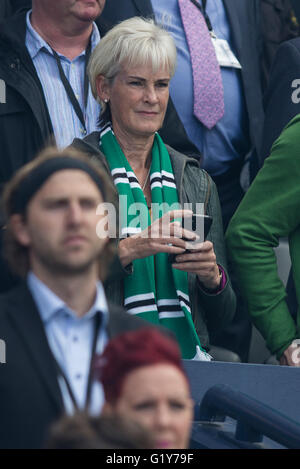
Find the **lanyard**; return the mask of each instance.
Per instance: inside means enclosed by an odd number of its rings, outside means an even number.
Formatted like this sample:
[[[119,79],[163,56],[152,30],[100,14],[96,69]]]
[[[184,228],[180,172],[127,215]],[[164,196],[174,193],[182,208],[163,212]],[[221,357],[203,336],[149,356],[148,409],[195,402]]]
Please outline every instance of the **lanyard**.
[[[93,340],[91,351],[91,357],[89,371],[87,386],[86,397],[85,399],[84,410],[88,411],[90,404],[91,398],[91,394],[93,378],[93,359],[95,355],[96,351],[98,336],[101,324],[100,312],[97,312],[95,318],[95,324]],[[64,379],[67,388],[74,407],[77,411],[81,411],[77,402],[71,386],[67,377],[59,364],[55,358],[55,362],[58,374]]]
[[[70,100],[74,110],[82,125],[86,134],[87,132],[84,115],[79,103],[69,82],[65,74],[62,66],[61,61],[57,53],[51,48],[55,59],[56,59],[61,81]],[[91,53],[91,38],[90,40],[85,53],[85,60],[84,83],[84,110],[86,110],[87,106],[88,99],[89,83],[87,72],[87,67]]]
[[[202,7],[197,0],[190,0],[201,12],[203,15],[207,25],[208,29],[211,34],[213,33],[213,28],[209,17],[206,11],[207,0],[202,0]]]

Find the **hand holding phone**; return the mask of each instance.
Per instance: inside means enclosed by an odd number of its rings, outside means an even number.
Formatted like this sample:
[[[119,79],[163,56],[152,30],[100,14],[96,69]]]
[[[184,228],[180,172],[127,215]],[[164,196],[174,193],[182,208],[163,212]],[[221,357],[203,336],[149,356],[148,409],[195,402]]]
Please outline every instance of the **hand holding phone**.
[[[190,218],[186,219],[183,219],[183,228],[186,229],[191,230],[198,235],[198,239],[196,241],[192,241],[183,237],[182,239],[190,243],[190,244],[195,243],[203,242],[207,239],[212,223],[213,219],[210,215],[194,214],[192,216],[192,221]],[[176,254],[169,254],[169,262],[172,263],[176,262]],[[192,252],[189,248],[185,253]]]

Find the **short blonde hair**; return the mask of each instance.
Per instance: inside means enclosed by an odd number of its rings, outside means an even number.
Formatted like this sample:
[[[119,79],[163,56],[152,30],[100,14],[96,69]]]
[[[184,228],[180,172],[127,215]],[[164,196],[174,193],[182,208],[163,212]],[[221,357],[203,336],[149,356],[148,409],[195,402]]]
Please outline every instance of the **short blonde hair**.
[[[102,113],[106,110],[106,105],[97,95],[96,79],[101,74],[111,82],[120,70],[121,66],[125,64],[130,67],[152,64],[154,73],[162,69],[167,69],[172,77],[174,75],[176,66],[176,47],[173,38],[163,27],[156,25],[154,21],[150,19],[144,19],[140,17],[134,17],[120,23],[110,30],[100,41],[93,52],[88,67],[88,73],[93,95],[102,106]]]

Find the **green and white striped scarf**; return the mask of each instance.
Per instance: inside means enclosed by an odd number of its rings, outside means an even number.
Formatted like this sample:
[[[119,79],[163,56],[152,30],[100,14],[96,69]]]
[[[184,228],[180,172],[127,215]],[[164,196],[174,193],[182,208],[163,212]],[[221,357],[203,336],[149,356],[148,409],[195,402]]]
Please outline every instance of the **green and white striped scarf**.
[[[133,273],[124,279],[124,305],[129,313],[134,314],[153,324],[159,324],[171,330],[177,338],[184,359],[210,360],[210,356],[203,351],[192,320],[188,288],[188,278],[187,273],[174,269],[169,262],[167,253],[159,253],[154,256],[133,260]],[[134,173],[120,147],[109,124],[102,129],[100,137],[100,149],[105,155],[108,162],[115,185],[120,196],[124,205],[119,207],[123,217],[121,224],[122,235],[128,235],[140,232],[152,223],[144,195],[140,185]],[[153,146],[150,173],[152,208],[156,204],[165,209],[162,204],[165,202],[168,207],[179,208],[178,196],[169,154],[159,135],[156,133]],[[152,209],[152,216],[159,217],[163,215],[164,209],[154,215],[154,210]],[[128,216],[126,221],[125,210]]]

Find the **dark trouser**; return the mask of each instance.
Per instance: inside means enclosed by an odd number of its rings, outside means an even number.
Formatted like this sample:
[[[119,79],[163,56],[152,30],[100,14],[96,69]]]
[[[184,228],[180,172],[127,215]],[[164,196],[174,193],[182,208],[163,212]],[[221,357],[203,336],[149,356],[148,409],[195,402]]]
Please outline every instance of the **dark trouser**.
[[[225,328],[218,332],[214,332],[210,334],[210,340],[211,344],[229,349],[238,354],[243,362],[247,362],[250,346],[251,339],[252,325],[247,309],[246,304],[240,293],[237,280],[230,258],[228,258],[228,272],[230,276],[231,282],[237,298],[237,308],[235,316],[232,322]],[[217,186],[222,210],[223,223],[225,232],[229,222],[243,197],[244,192],[239,183],[240,173],[240,167],[236,167],[231,171],[218,177],[213,178]]]

